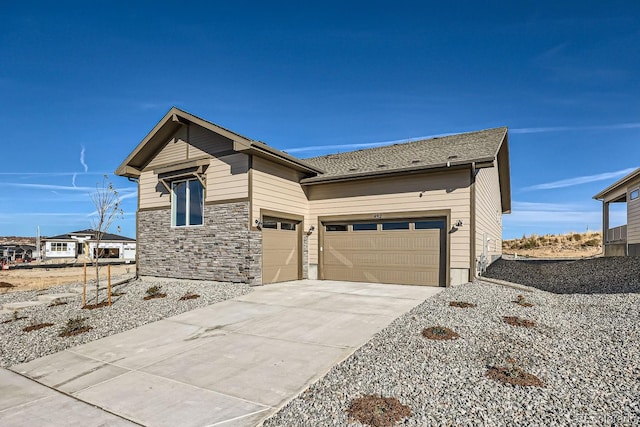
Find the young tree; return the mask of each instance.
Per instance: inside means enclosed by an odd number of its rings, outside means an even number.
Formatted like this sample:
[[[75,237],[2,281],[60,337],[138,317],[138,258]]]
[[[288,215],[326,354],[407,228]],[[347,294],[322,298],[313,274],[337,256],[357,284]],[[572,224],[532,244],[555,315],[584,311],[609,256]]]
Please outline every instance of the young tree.
[[[116,220],[123,217],[123,212],[121,205],[119,194],[110,181],[107,175],[104,175],[101,183],[96,183],[96,190],[91,197],[96,210],[92,222],[92,228],[95,232],[96,246],[93,258],[93,263],[95,267],[96,283],[96,304],[98,304],[98,296],[100,283],[99,270],[100,272],[99,260],[101,252],[100,244],[104,235]]]

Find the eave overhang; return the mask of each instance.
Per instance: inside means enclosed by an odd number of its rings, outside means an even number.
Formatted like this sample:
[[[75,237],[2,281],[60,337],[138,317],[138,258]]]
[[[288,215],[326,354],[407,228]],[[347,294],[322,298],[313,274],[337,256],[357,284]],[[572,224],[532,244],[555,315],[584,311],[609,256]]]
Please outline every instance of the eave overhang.
[[[379,171],[327,177],[320,176],[302,179],[300,182],[302,186],[308,186],[315,185],[338,182],[342,182],[365,179],[369,179],[429,172],[440,172],[449,170],[472,169],[477,169],[493,167],[493,158],[487,158],[485,159],[480,159],[476,162],[453,162],[443,163],[398,169]]]
[[[629,183],[637,178],[640,178],[640,168],[639,168],[614,183],[592,197],[596,200],[609,201],[616,202],[621,196],[624,192],[626,198],[627,186]]]

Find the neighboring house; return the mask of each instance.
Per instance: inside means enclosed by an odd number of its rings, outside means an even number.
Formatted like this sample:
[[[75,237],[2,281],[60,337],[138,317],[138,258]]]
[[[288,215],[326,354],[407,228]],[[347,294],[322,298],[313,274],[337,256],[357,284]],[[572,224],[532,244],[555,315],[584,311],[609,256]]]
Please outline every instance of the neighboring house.
[[[603,220],[602,224],[604,252],[604,256],[623,256],[628,255],[640,257],[640,169],[639,168],[592,197],[597,200],[601,200],[603,204]],[[626,203],[626,210],[627,224],[618,227],[610,228],[609,217],[609,208],[611,203]]]
[[[45,248],[44,255],[45,259],[59,258],[75,258],[82,256],[92,259],[96,257],[97,234],[95,230],[88,229],[43,239]],[[109,233],[104,233],[100,242],[100,258],[120,259],[128,261],[135,260],[136,256],[136,240],[130,238]]]
[[[139,192],[137,220],[138,274],[143,275],[241,282],[262,284],[307,278],[442,286],[467,282],[501,253],[502,214],[511,210],[508,141],[507,127],[330,155],[302,160],[257,141],[245,137],[173,107],[141,142],[118,168],[115,174],[137,180]]]
[[[10,244],[0,245],[0,254],[1,258],[7,262],[23,262],[30,261],[33,257],[36,247],[32,245]]]

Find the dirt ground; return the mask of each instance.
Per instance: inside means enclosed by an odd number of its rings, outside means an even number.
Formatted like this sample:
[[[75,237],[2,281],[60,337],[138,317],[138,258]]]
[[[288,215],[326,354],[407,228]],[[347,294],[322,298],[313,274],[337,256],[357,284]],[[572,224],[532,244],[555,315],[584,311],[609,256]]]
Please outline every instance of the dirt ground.
[[[589,248],[573,249],[551,248],[519,249],[521,250],[503,249],[504,254],[514,255],[537,258],[589,258],[603,255],[601,247],[587,247]]]
[[[49,287],[54,286],[77,282],[82,282],[84,279],[84,270],[81,265],[80,267],[19,269],[0,270],[0,292],[7,292],[35,289],[45,289]],[[111,274],[112,278],[129,274],[135,274],[135,264],[111,265]],[[95,276],[95,267],[87,265],[87,281],[92,280]],[[106,279],[108,272],[106,266],[101,266],[100,271],[100,277]],[[6,282],[14,286],[9,288],[6,284]]]

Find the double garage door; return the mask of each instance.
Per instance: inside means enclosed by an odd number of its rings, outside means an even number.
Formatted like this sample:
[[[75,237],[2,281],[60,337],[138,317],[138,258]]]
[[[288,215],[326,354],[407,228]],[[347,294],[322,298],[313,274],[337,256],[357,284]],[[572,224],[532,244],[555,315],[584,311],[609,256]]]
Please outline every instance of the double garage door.
[[[419,218],[421,219],[395,220],[323,222],[320,237],[321,278],[328,280],[439,286],[445,286],[446,276],[446,235],[444,218]],[[302,262],[300,222],[291,220],[264,216],[262,225],[263,245],[262,271],[264,284],[296,280],[302,277]]]
[[[418,285],[445,286],[446,274],[446,243],[445,220],[440,218],[423,218],[423,219],[340,222],[323,222],[323,235],[321,247],[322,270],[322,278],[328,280],[337,280]]]

